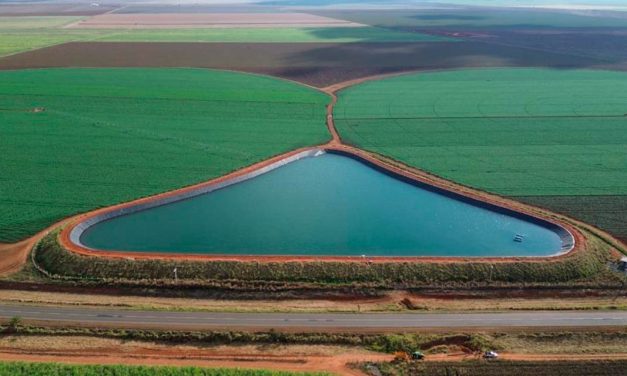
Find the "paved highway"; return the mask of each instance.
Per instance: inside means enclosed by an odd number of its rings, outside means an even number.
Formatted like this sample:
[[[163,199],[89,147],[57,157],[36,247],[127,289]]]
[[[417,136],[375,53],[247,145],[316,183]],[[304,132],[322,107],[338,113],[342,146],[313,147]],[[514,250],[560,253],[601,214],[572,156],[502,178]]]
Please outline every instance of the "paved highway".
[[[0,304],[0,318],[6,319],[16,316],[29,321],[115,326],[177,328],[201,329],[206,328],[253,328],[351,329],[394,329],[465,328],[479,327],[492,328],[541,327],[580,327],[627,326],[627,311],[538,311],[491,313],[393,313],[365,314],[317,313],[226,313],[143,311],[116,309],[96,309],[92,308],[24,305]]]

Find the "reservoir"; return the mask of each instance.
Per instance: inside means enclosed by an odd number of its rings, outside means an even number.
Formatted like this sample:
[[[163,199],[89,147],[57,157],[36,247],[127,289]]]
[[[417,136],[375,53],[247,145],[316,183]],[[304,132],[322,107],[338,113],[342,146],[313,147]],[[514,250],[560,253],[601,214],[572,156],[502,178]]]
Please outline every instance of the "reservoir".
[[[152,207],[112,214],[80,225],[72,231],[72,239],[83,246],[96,250],[201,254],[216,255],[375,256],[511,257],[516,256],[552,256],[572,248],[572,236],[559,226],[515,212],[475,201],[397,176],[359,159],[332,152],[317,152],[284,164],[251,178],[210,191]]]

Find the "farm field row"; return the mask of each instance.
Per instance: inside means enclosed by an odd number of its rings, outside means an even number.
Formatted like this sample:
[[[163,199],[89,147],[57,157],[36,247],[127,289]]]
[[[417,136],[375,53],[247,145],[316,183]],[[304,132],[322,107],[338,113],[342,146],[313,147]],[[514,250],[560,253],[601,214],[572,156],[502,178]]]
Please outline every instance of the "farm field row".
[[[526,196],[525,201],[533,201],[533,197],[569,196],[627,196],[627,155],[623,152],[627,145],[627,73],[581,70],[572,71],[539,69],[481,69],[407,75],[378,81],[367,82],[340,92],[334,119],[342,137],[348,143],[389,156],[400,161],[465,185],[506,196]],[[588,200],[586,220],[615,232],[627,214],[623,211],[607,213],[608,207],[599,200]],[[569,213],[578,216],[582,209],[571,209]]]
[[[163,367],[141,366],[109,365],[70,365],[59,363],[34,363],[12,362],[0,362],[0,375],[23,376],[47,376],[52,375],[75,376],[187,376],[324,376],[329,374],[317,373],[311,373],[272,371],[245,369],[211,368],[189,367]]]
[[[249,26],[233,28],[229,27],[158,29],[103,29],[95,28],[83,29],[62,27],[77,22],[84,18],[59,16],[57,17],[0,17],[0,56],[7,55],[52,45],[75,41],[141,42],[221,42],[228,43],[249,42],[262,43],[285,42],[302,43],[325,42],[345,43],[354,42],[412,42],[455,41],[450,38],[432,35],[399,31],[367,26],[345,27],[299,27],[298,25],[289,27],[253,27]]]
[[[545,27],[554,29],[563,28],[580,28],[585,29],[623,27],[627,27],[627,21],[624,17],[594,15],[551,9],[544,10],[524,8],[504,8],[500,7],[482,8],[462,7],[464,8],[418,9],[372,9],[368,10],[358,9],[331,9],[311,10],[313,14],[356,22],[362,24],[400,28],[433,29],[462,28],[499,28],[522,29],[533,27]]]
[[[292,83],[248,74],[194,69],[50,69],[0,72],[0,131],[3,136],[0,140],[2,172],[0,176],[1,207],[0,226],[0,242],[13,242],[26,237],[69,215],[178,188],[207,180],[296,148],[324,143],[330,138],[325,126],[325,107],[330,98],[326,94]]]
[[[269,12],[255,12],[185,13],[176,12],[172,13],[106,13],[86,18],[67,26],[71,28],[99,28],[122,29],[141,29],[145,28],[158,29],[227,27],[232,28],[266,26],[278,29],[285,27],[356,27],[361,25],[354,22],[323,16],[298,12]]]
[[[37,16],[85,16],[99,14],[109,12],[115,10],[119,6],[101,4],[94,6],[87,3],[79,4],[75,3],[43,2],[38,3],[28,2],[2,1],[0,4],[0,13],[4,16],[20,17]]]
[[[532,53],[516,48],[473,42],[456,42],[453,49],[450,42],[431,42],[303,43],[162,43],[158,42],[144,43],[74,42],[0,58],[0,69],[13,69],[59,67],[196,67],[239,70],[273,75],[321,87],[348,80],[384,73],[412,70],[422,70],[493,66],[581,67],[604,66],[604,62],[584,57],[576,57],[539,51]]]
[[[100,34],[98,31],[78,32],[61,29],[64,25],[79,21],[82,17],[57,16],[55,17],[0,17],[0,56],[12,54],[67,42],[94,38]]]
[[[514,199],[533,205],[546,208],[555,212],[567,215],[581,220],[587,223],[593,224],[613,234],[627,244],[627,226],[625,225],[627,214],[627,195],[575,195],[573,196],[526,196],[514,197]]]
[[[623,360],[560,361],[551,361],[541,360],[539,361],[499,361],[493,362],[477,361],[455,362],[417,362],[401,364],[383,363],[375,365],[379,372],[367,370],[374,370],[373,366],[363,368],[371,375],[394,376],[399,375],[426,376],[470,375],[477,376],[489,376],[493,375],[508,376],[559,376],[578,375],[599,376],[621,374],[627,362]]]
[[[492,8],[473,8],[451,9],[394,10],[319,10],[316,14],[332,17],[338,17],[360,23],[403,31],[415,31],[459,38],[465,41],[476,41],[495,46],[504,46],[520,48],[530,54],[534,54],[540,51],[558,53],[575,57],[586,56],[614,62],[623,62],[627,56],[627,35],[625,31],[627,27],[627,21],[620,13],[584,11],[578,12],[552,9]]]

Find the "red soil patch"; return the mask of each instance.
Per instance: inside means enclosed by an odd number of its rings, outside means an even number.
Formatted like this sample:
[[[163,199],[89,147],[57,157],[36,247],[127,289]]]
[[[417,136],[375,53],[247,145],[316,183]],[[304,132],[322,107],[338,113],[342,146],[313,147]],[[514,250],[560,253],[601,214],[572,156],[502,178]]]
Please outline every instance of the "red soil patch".
[[[349,368],[346,364],[365,361],[378,362],[390,361],[393,356],[386,354],[375,354],[364,351],[352,353],[333,355],[317,355],[287,354],[283,355],[265,354],[252,354],[234,351],[230,353],[216,352],[209,348],[196,350],[171,348],[152,348],[146,345],[146,348],[138,348],[122,351],[115,347],[79,351],[75,349],[67,350],[59,349],[54,351],[41,349],[32,350],[9,348],[0,348],[0,361],[52,362],[74,364],[112,364],[162,366],[197,366],[217,368],[239,368],[310,372],[331,372],[338,375],[364,375],[360,372]]]
[[[9,275],[20,270],[25,263],[30,252],[40,239],[44,237],[49,231],[63,224],[67,221],[65,220],[52,225],[29,238],[19,242],[10,244],[0,243],[0,276]]]
[[[113,365],[117,364],[159,366],[190,366],[278,370],[287,371],[331,372],[338,375],[364,375],[359,371],[351,368],[348,364],[366,362],[390,362],[394,356],[388,354],[358,353],[360,352],[334,355],[317,355],[287,354],[283,355],[265,354],[252,354],[234,351],[230,353],[216,352],[210,348],[199,350],[168,348],[152,348],[148,345],[144,348],[138,348],[121,350],[117,347],[83,350],[70,349],[66,350],[24,349],[7,347],[0,349],[0,361],[51,362],[73,364]],[[627,360],[627,353],[591,354],[525,354],[501,353],[500,358],[504,360],[523,361],[558,361]],[[480,359],[480,354],[458,351],[444,354],[431,354],[424,359],[428,362],[453,362]]]
[[[25,244],[29,241],[26,240],[18,243],[8,244],[0,243],[0,275],[5,274],[9,274],[19,269],[26,260],[26,256],[32,247],[30,244]]]

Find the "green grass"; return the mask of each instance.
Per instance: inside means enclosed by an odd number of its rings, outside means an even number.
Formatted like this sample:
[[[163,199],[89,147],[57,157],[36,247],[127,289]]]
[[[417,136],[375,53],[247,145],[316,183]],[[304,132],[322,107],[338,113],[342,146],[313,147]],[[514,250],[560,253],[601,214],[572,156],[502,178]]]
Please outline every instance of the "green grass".
[[[582,195],[627,194],[627,94],[627,74],[614,72],[576,71],[558,71],[542,69],[487,69],[417,74],[370,82],[342,91],[335,113],[336,121],[344,139],[351,143],[391,156],[399,160],[456,181],[500,194],[524,196],[541,195]]]
[[[74,31],[71,29],[63,29],[62,26],[78,21],[82,17],[0,17],[0,56],[8,55],[30,50],[72,41],[78,41],[88,39],[93,40],[98,38],[104,32],[91,30],[83,31]],[[108,34],[111,31],[104,31]]]
[[[55,363],[34,363],[12,362],[2,362],[0,365],[0,376],[49,376],[53,375],[74,376],[142,376],[146,375],[155,376],[300,376],[319,376],[330,375],[326,373],[305,373],[262,370],[242,369],[214,368],[186,367],[163,367],[141,366],[109,365],[70,365]]]
[[[340,92],[335,112],[335,120],[342,137],[347,142],[385,155],[462,184],[507,196],[619,196],[627,193],[627,74],[618,72],[578,70],[518,69],[484,69],[414,74],[365,83]]]
[[[286,81],[247,74],[196,69],[45,69],[0,72],[0,195],[0,242],[12,242],[30,235],[64,217],[81,212],[170,190],[213,178],[295,148],[324,143],[330,138],[325,126],[325,106],[330,97],[317,91]]]
[[[624,283],[624,279],[617,274],[609,273],[606,264],[613,257],[607,244],[590,236],[585,249],[553,262],[516,261],[491,263],[485,262],[441,263],[400,262],[371,264],[354,262],[275,262],[213,261],[209,262],[174,260],[133,260],[79,255],[63,248],[57,241],[58,232],[53,231],[42,239],[34,249],[34,262],[53,279],[61,281],[78,281],[83,284],[102,286],[131,284],[148,287],[162,287],[171,286],[177,288],[188,286],[225,287],[229,288],[248,285],[271,289],[289,282],[301,288],[338,287],[349,284],[353,287],[390,287],[400,288],[447,286],[452,287],[484,285],[495,286],[550,286],[575,287],[604,285],[609,286]],[[172,280],[172,271],[175,266],[178,270],[178,281]]]
[[[0,17],[0,31],[21,30],[34,30],[41,29],[58,28],[78,21],[85,17],[54,16],[36,16],[14,17]]]
[[[16,30],[6,31],[0,30],[0,56],[5,56],[27,51],[69,42],[78,41],[93,40],[98,38],[100,34],[91,31],[87,33],[81,32],[69,32],[52,29],[50,31],[28,30],[24,31],[20,30]]]
[[[367,26],[363,27],[310,28],[218,28],[196,29],[90,29],[62,28],[66,25],[78,21],[80,17],[39,16],[37,17],[0,17],[0,56],[8,55],[62,43],[77,41],[136,42],[238,42],[261,43],[281,42],[288,43],[326,42],[333,43],[364,42],[429,42],[454,41],[454,39],[426,34],[405,32]]]

